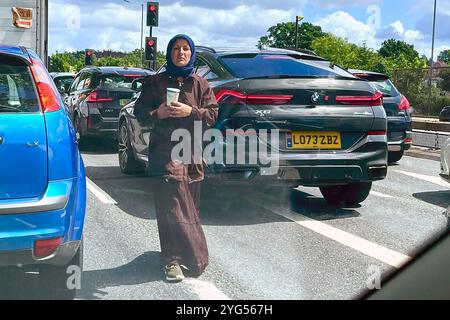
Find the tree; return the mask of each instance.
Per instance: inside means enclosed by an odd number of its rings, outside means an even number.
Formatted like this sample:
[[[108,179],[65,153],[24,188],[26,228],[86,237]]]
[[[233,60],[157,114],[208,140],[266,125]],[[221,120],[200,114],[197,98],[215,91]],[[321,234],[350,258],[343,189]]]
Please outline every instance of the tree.
[[[449,91],[450,93],[450,70],[444,70],[440,72],[439,76],[441,79],[438,84],[438,87],[445,91]]]
[[[378,52],[382,57],[387,58],[399,59],[403,56],[406,59],[410,61],[414,61],[415,59],[419,59],[419,54],[414,48],[414,46],[407,43],[406,42],[393,39],[390,39],[383,42]]]
[[[444,50],[439,53],[438,57],[438,61],[440,61],[444,62],[448,64],[450,64],[450,49],[448,50]]]
[[[258,47],[265,46],[280,48],[295,48],[295,23],[291,22],[285,23],[279,23],[276,25],[271,27],[266,31],[270,34],[260,37],[258,43]],[[298,48],[308,50],[312,50],[311,45],[313,40],[321,37],[325,35],[322,31],[321,26],[316,26],[310,23],[305,22],[299,26],[298,37]]]

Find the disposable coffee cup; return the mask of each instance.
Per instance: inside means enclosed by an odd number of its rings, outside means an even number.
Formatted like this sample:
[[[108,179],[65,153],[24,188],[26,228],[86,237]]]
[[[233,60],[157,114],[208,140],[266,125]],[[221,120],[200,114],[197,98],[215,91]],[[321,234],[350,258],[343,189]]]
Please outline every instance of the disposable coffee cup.
[[[170,106],[172,102],[178,101],[180,90],[176,88],[167,88],[167,103],[166,101],[167,106]]]

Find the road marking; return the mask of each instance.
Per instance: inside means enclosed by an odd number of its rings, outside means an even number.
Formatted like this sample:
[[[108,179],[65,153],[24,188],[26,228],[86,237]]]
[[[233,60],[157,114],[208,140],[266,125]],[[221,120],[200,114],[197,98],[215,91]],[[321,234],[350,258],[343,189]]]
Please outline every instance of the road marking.
[[[102,203],[107,204],[117,204],[117,202],[104,191],[88,178],[86,176],[86,185],[87,189],[93,193]]]
[[[450,185],[439,177],[426,175],[414,173],[398,170],[392,170],[395,172],[410,176],[416,178],[429,182],[442,186],[449,188]]]
[[[370,194],[380,197],[387,198],[393,198],[392,196],[381,193],[374,191],[370,191]]]
[[[194,293],[198,295],[200,300],[232,300],[228,297],[213,284],[212,283],[195,279],[187,279],[183,281],[188,284]]]
[[[412,258],[408,256],[387,248],[336,228],[316,220],[307,217],[297,213],[293,214],[291,210],[278,207],[268,203],[264,203],[264,207],[269,209],[274,213],[284,217],[308,229],[340,243],[346,246],[394,267],[399,268]],[[256,205],[261,206],[261,203],[252,202]]]

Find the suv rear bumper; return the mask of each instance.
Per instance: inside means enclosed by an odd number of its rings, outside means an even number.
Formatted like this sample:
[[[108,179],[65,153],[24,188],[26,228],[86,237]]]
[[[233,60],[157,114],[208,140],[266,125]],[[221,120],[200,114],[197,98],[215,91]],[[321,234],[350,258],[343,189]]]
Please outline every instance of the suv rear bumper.
[[[101,118],[101,117],[91,124],[93,125],[88,126],[88,119],[84,117],[81,123],[81,135],[85,137],[116,137],[118,130],[118,118]]]
[[[355,182],[366,182],[384,179],[387,173],[387,143],[375,143],[365,144],[358,152],[303,153],[279,153],[277,168],[257,165],[242,165],[238,166],[212,165],[206,167],[206,179],[214,183],[224,183],[228,185],[242,185],[243,183],[256,184],[296,186],[300,185],[309,186],[319,186],[340,185]]]

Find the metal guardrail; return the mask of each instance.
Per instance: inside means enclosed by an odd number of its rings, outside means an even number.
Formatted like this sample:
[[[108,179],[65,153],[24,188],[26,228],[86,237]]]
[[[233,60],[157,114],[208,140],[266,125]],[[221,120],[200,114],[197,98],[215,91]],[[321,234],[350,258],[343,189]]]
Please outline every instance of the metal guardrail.
[[[447,139],[450,138],[450,132],[445,132],[429,131],[414,129],[413,132],[413,146],[425,147],[435,149],[441,149]]]

